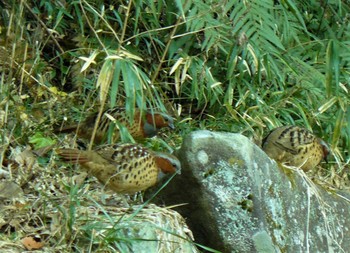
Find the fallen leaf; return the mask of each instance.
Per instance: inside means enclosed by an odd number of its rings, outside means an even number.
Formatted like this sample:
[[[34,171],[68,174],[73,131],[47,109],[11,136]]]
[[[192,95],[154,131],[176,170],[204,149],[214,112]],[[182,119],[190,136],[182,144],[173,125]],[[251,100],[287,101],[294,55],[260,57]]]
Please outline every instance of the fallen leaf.
[[[34,250],[41,249],[44,245],[44,244],[39,237],[29,236],[25,236],[21,241],[24,246],[27,250]]]
[[[14,155],[14,159],[18,164],[22,166],[26,166],[28,170],[31,170],[36,163],[36,157],[32,150],[31,151],[30,147],[27,147],[25,150],[19,153],[17,153]]]
[[[0,184],[0,198],[5,199],[12,199],[18,197],[20,197],[24,195],[23,191],[21,187],[15,183],[10,181],[1,181]]]

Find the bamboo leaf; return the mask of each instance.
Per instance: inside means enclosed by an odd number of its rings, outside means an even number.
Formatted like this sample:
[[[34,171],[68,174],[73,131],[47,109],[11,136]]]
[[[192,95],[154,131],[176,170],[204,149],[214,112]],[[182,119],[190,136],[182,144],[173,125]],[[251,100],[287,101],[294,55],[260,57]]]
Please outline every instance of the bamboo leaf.
[[[333,50],[333,40],[330,40],[327,47],[326,60],[326,67],[325,72],[326,70],[326,75],[325,84],[327,97],[329,97],[334,94],[332,94],[332,90],[333,72],[333,55],[334,51]]]
[[[342,131],[344,124],[344,112],[342,110],[338,110],[336,117],[336,120],[333,132],[332,139],[332,147],[336,147],[339,141]]]
[[[81,72],[83,72],[92,64],[96,64],[95,59],[98,54],[98,51],[96,50],[95,49],[89,57],[84,57],[82,56],[78,58],[82,60],[84,61],[86,62],[82,65]]]
[[[106,99],[113,76],[114,72],[114,63],[112,60],[108,59],[107,58],[102,66],[102,67],[97,81],[96,88],[100,88],[100,98],[101,102],[104,102]]]

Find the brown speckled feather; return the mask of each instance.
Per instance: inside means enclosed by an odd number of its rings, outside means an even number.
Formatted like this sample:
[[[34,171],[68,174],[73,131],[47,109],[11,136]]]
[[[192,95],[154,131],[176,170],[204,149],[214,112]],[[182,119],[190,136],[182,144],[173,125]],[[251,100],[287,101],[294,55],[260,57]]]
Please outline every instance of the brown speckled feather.
[[[326,144],[320,139],[316,137],[306,129],[295,126],[284,126],[272,130],[268,136],[267,135],[263,141],[262,147],[268,156],[280,163],[284,163],[291,166],[301,167],[305,171],[311,170],[319,164],[321,160],[327,157],[328,151]]]
[[[65,160],[72,163],[79,163],[90,175],[94,176],[103,184],[107,186],[116,192],[121,193],[126,193],[130,194],[144,190],[156,184],[163,174],[170,173],[174,173],[180,170],[180,163],[177,158],[172,155],[158,152],[151,151],[137,144],[117,144],[113,145],[106,145],[94,151],[85,151],[73,149],[59,149],[55,152]],[[162,162],[160,165],[157,161],[162,158]]]

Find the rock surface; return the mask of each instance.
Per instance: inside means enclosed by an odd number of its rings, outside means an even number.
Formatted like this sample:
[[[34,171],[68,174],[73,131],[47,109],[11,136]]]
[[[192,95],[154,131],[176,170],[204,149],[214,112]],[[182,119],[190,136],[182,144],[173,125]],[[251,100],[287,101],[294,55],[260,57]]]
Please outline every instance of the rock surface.
[[[158,201],[162,202],[168,205],[187,203],[177,209],[186,219],[194,235],[196,242],[223,252],[320,252],[347,252],[350,247],[350,234],[349,230],[350,218],[349,212],[350,208],[348,195],[341,196],[333,192],[329,192],[313,183],[300,170],[280,169],[274,161],[270,160],[262,150],[245,137],[239,134],[204,131],[196,131],[184,138],[183,145],[177,154],[182,164],[181,176],[176,176],[158,197]]]

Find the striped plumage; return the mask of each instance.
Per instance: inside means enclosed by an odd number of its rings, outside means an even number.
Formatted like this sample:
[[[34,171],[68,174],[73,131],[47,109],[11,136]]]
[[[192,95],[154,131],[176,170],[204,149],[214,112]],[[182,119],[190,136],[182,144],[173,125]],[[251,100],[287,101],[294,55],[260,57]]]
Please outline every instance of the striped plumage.
[[[138,144],[116,144],[112,145],[105,145],[94,151],[86,151],[74,149],[60,149],[56,150],[57,154],[67,162],[80,164],[82,168],[86,170],[91,175],[96,177],[100,182],[116,192],[131,194],[144,190],[154,185],[167,174],[172,173],[179,172],[181,168],[179,160],[173,155],[165,153],[152,151]]]
[[[281,163],[291,166],[299,167],[305,171],[311,170],[319,164],[322,160],[326,158],[329,152],[326,143],[319,138],[315,137],[312,133],[305,129],[297,126],[282,126],[271,131],[263,140],[262,147],[269,157]]]

